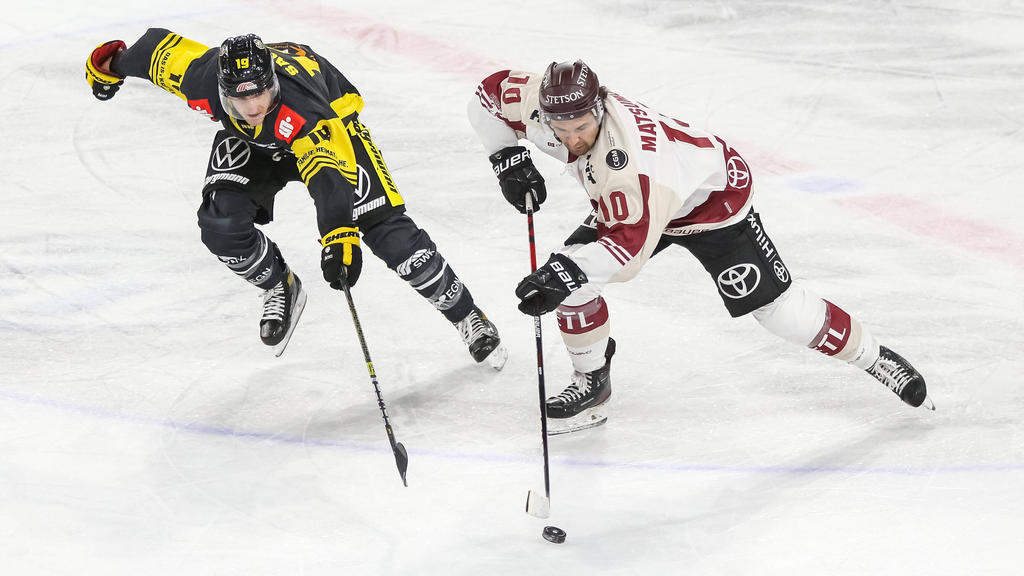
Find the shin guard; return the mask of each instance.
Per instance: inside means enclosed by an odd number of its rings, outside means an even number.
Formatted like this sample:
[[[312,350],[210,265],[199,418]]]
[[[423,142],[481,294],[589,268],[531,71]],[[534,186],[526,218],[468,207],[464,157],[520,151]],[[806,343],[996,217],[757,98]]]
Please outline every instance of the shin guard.
[[[237,256],[217,256],[224,263],[236,274],[255,286],[265,290],[271,288],[281,281],[284,271],[283,260],[276,245],[265,236],[262,232],[257,230],[258,243],[255,249],[247,255]]]
[[[472,310],[473,304],[472,299],[464,285],[439,252],[431,241],[430,247],[417,250],[414,254],[396,267],[396,271],[402,279],[408,282],[419,294],[425,298],[450,321],[454,323],[463,319]]]

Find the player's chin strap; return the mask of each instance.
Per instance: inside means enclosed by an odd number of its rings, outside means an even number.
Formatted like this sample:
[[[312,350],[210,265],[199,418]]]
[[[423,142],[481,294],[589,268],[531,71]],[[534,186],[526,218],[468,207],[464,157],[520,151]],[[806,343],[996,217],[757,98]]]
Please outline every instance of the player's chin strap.
[[[541,317],[537,314],[534,318],[534,324],[537,353],[537,365],[539,400],[541,419],[542,445],[543,449],[544,492],[543,496],[533,490],[529,491],[526,506],[526,513],[539,518],[547,518],[550,513],[550,484],[546,406],[546,397],[543,366],[543,351],[541,325]],[[532,192],[525,195],[530,250],[531,272],[535,272],[537,268],[534,227],[533,218],[534,214],[533,197]]]

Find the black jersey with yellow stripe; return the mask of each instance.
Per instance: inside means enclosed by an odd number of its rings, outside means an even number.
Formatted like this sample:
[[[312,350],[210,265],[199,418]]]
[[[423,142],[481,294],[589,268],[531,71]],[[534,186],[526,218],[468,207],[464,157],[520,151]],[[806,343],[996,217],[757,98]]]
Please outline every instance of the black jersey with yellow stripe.
[[[345,194],[351,207],[354,187],[357,183],[358,172],[351,134],[353,121],[362,109],[363,101],[357,89],[329,62],[306,45],[288,42],[267,44],[272,54],[280,86],[280,104],[257,126],[252,126],[227,114],[220,102],[217,77],[219,48],[210,48],[162,28],[151,28],[136,42],[117,56],[111,66],[113,71],[121,75],[143,78],[184,100],[189,107],[222,124],[226,129],[258,147],[289,153],[294,156],[300,176],[315,199],[322,194]],[[353,224],[350,208],[348,221],[320,221],[320,227],[330,229]]]

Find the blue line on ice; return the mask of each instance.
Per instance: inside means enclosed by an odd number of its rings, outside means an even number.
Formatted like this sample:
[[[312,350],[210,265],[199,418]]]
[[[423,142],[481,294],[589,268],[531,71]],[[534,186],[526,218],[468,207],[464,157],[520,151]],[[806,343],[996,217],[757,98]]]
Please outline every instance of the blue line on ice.
[[[941,474],[1019,472],[1024,471],[1024,464],[990,464],[893,467],[845,466],[726,465],[694,464],[671,462],[622,462],[552,457],[559,465],[612,469],[674,472],[747,473],[759,473],[781,475],[834,474],[872,474],[909,476]],[[104,419],[212,436],[230,437],[288,444],[324,447],[361,452],[391,452],[383,438],[379,444],[306,437],[288,436],[279,433],[251,430],[247,431],[197,423],[181,423],[157,418],[125,414],[109,409],[81,406],[66,402],[0,390],[0,398],[23,404],[32,404]],[[410,456],[427,456],[458,460],[496,462],[515,464],[536,463],[537,457],[507,456],[478,453],[462,453],[437,450],[417,450],[414,446]]]

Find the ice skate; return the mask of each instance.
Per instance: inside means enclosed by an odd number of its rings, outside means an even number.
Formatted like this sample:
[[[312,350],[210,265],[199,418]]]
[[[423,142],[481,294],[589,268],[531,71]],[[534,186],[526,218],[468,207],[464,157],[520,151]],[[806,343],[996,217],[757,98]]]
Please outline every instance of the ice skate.
[[[302,289],[301,280],[286,267],[284,279],[272,288],[264,292],[263,316],[260,322],[260,332],[263,343],[273,348],[275,356],[280,356],[284,351],[301,316],[306,300],[306,292]]]
[[[501,339],[495,326],[478,307],[474,306],[473,310],[462,320],[454,323],[474,360],[479,363],[485,360],[496,370],[501,370],[508,358],[508,352],[505,346],[501,344]]]
[[[866,371],[884,384],[901,398],[904,402],[913,407],[918,407],[923,405],[930,410],[935,410],[934,404],[927,395],[925,380],[903,357],[884,346],[880,346],[880,354],[878,360]]]
[[[570,385],[558,395],[548,398],[546,402],[546,413],[549,420],[548,435],[557,435],[600,426],[608,420],[607,402],[611,394],[610,371],[610,361],[615,352],[615,340],[610,338],[605,353],[606,363],[600,368],[589,373],[574,372]]]

